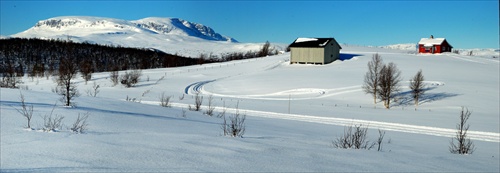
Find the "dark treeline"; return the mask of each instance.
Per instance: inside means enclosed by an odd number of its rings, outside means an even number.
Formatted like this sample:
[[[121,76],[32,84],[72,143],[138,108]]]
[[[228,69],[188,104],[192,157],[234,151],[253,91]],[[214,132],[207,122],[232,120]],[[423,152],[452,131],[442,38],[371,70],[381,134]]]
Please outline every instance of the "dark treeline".
[[[277,54],[277,51],[270,48],[270,43],[267,41],[259,51],[249,51],[245,53],[234,53],[224,54],[220,57],[202,54],[197,58],[184,57],[170,54],[155,49],[137,48],[128,48],[117,46],[109,46],[87,43],[77,43],[69,41],[59,40],[50,40],[19,38],[10,38],[8,39],[0,39],[0,75],[2,79],[0,82],[0,87],[8,87],[15,88],[16,84],[20,82],[18,78],[22,77],[26,74],[30,77],[38,77],[58,75],[61,62],[68,63],[75,66],[77,72],[80,72],[86,81],[90,80],[92,73],[96,72],[117,71],[121,70],[158,68],[175,67],[227,61],[260,57]]]
[[[79,71],[85,70],[93,72],[115,71],[119,70],[173,67],[192,65],[203,63],[210,63],[210,60],[199,61],[198,59],[184,57],[165,53],[157,50],[149,49],[128,48],[112,46],[106,46],[88,43],[77,43],[65,41],[55,40],[27,39],[21,38],[11,38],[9,39],[0,39],[0,62],[1,66],[0,71],[3,74],[9,71],[14,71],[18,73],[26,73],[30,76],[38,76],[51,75],[57,72],[61,59],[65,58],[69,59],[79,67]]]

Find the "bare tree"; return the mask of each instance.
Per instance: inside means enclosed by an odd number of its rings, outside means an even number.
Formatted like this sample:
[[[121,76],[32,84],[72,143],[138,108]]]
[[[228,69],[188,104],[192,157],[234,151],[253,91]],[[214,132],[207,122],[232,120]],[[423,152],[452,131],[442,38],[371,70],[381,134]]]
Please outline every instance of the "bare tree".
[[[0,79],[0,87],[9,88],[18,88],[17,84],[22,83],[21,76],[22,78],[24,74],[23,69],[16,69],[13,63],[8,59],[5,59],[6,63],[1,66],[0,68],[2,79],[1,81]]]
[[[450,143],[449,150],[451,153],[458,154],[472,154],[475,149],[475,146],[471,140],[467,136],[467,132],[469,128],[469,126],[467,123],[468,119],[469,119],[472,112],[471,112],[466,108],[462,107],[461,113],[460,116],[460,123],[458,123],[456,127],[457,129],[456,136],[452,139]]]
[[[373,55],[372,56],[372,60],[367,64],[368,68],[368,72],[365,75],[364,79],[364,83],[362,87],[365,93],[367,94],[371,94],[373,97],[374,104],[376,104],[377,100],[377,94],[379,79],[380,71],[383,65],[383,62],[380,55],[377,53]]]
[[[419,102],[419,98],[424,94],[425,90],[424,91],[425,84],[423,83],[424,79],[424,77],[422,73],[422,70],[419,70],[415,76],[410,80],[410,86],[412,96],[415,102],[415,105],[418,106]]]
[[[70,106],[72,105],[71,100],[75,99],[73,98],[79,96],[79,93],[76,87],[72,81],[72,80],[75,76],[77,73],[77,66],[70,58],[66,57],[67,58],[61,58],[59,70],[59,76],[57,80],[58,86],[59,88],[56,90],[59,95],[62,95],[61,101],[66,105],[64,106]]]
[[[397,68],[396,64],[395,64],[391,62],[391,63],[384,65],[380,71],[379,79],[378,83],[377,94],[381,101],[383,101],[386,109],[390,109],[390,105],[391,99],[393,99],[396,93],[400,91],[399,82],[400,84],[401,79],[400,74],[401,76],[401,71]]]
[[[269,55],[269,53],[273,50],[270,48],[270,44],[269,41],[266,41],[266,42],[262,47],[260,51],[258,53],[258,57],[264,57],[268,55]]]
[[[80,64],[80,72],[82,76],[82,77],[85,81],[85,83],[86,85],[88,81],[91,80],[92,75],[93,71],[92,64],[90,60],[86,59],[87,60],[83,60]]]
[[[20,97],[21,105],[21,109],[19,109],[15,108],[17,112],[18,112],[24,116],[27,120],[27,128],[31,129],[31,121],[33,114],[33,105],[28,106],[26,105],[24,96],[21,92]]]

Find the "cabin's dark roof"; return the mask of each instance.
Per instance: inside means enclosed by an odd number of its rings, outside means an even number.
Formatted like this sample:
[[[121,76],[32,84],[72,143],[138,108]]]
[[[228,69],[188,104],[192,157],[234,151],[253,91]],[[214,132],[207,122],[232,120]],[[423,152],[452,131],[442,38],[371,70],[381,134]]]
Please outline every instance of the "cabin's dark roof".
[[[336,42],[334,38],[297,38],[293,43],[288,46],[291,47],[324,47],[328,44],[333,41],[334,43],[334,44],[338,45],[341,50],[340,44],[339,46],[337,42]]]

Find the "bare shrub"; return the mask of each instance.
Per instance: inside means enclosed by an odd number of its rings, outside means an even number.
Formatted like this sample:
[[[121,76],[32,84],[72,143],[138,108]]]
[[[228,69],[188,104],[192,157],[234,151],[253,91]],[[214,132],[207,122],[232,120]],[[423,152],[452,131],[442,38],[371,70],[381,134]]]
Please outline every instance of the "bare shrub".
[[[383,62],[380,55],[377,53],[373,55],[372,56],[372,60],[367,64],[368,68],[368,72],[365,74],[364,81],[362,88],[366,94],[370,94],[373,96],[374,104],[376,104],[377,94],[379,82],[379,79],[380,71],[383,66]]]
[[[415,76],[410,80],[410,86],[412,96],[414,100],[415,106],[418,106],[419,102],[419,98],[424,94],[425,90],[424,91],[425,84],[423,83],[424,79],[424,77],[422,73],[422,70],[419,70]]]
[[[135,86],[139,81],[140,77],[142,76],[142,72],[139,70],[133,70],[129,72],[125,72],[125,74],[121,76],[121,80],[120,80],[123,85],[128,88]]]
[[[385,135],[385,131],[383,131],[379,129],[378,130],[379,136],[377,140],[377,143],[378,147],[377,151],[381,151],[382,149],[382,145],[383,139]]]
[[[89,96],[96,97],[99,92],[100,92],[99,87],[100,89],[100,85],[99,85],[94,82],[93,81],[93,85],[92,89],[90,89],[86,90],[87,95]]]
[[[157,84],[165,78],[165,76],[162,76],[162,77],[158,79],[155,83],[156,84]]]
[[[56,114],[55,117],[51,116],[53,115],[53,112],[56,106],[56,104],[55,103],[52,110],[50,113],[43,116],[44,122],[43,127],[43,131],[48,132],[55,132],[60,129],[61,129],[62,125],[62,119],[64,119],[64,117]]]
[[[390,63],[386,65],[385,66],[384,64],[380,72],[377,92],[378,96],[384,103],[385,108],[388,109],[390,108],[390,104],[391,100],[395,97],[396,93],[400,91],[399,82],[400,84],[401,78],[401,72],[394,63]]]
[[[214,103],[213,95],[209,95],[208,98],[208,105],[207,105],[208,107],[206,111],[205,110],[205,114],[210,115],[208,116],[213,116],[213,112],[215,108]]]
[[[160,106],[165,107],[171,107],[170,104],[170,100],[172,96],[167,96],[166,97],[165,92],[163,92],[160,97]]]
[[[31,121],[33,114],[33,105],[28,106],[26,105],[24,95],[21,93],[20,95],[21,109],[19,109],[15,108],[17,112],[19,112],[21,115],[27,119],[27,128],[31,129]]]
[[[189,110],[195,111],[199,111],[201,110],[201,106],[203,101],[203,96],[200,96],[199,92],[198,91],[195,95],[195,103],[194,107],[191,107],[191,105],[189,105]]]
[[[187,111],[183,108],[181,110],[181,115],[184,119],[185,118],[188,116],[186,115]]]
[[[230,116],[229,117],[227,121],[225,115],[223,115],[223,122],[221,126],[221,127],[223,130],[224,136],[238,137],[242,137],[244,135],[246,128],[245,130],[245,125],[246,115],[241,115],[239,112],[238,106],[239,102],[236,107],[236,111],[234,115]],[[229,119],[229,123],[228,121]]]
[[[456,127],[457,129],[456,135],[450,142],[449,150],[451,153],[458,154],[471,154],[475,151],[475,146],[471,140],[467,136],[467,132],[469,128],[469,126],[467,122],[470,117],[471,113],[467,108],[462,107],[462,109],[460,115],[460,123],[457,123]]]
[[[87,120],[90,114],[89,112],[86,113],[82,115],[84,116],[80,116],[80,113],[79,113],[77,118],[70,129],[72,131],[76,133],[83,133],[87,130],[87,126],[88,126]]]
[[[220,113],[216,116],[219,118],[225,118],[225,115],[227,111],[227,109],[225,105],[225,100],[223,103],[222,111],[220,111]]]
[[[110,78],[113,84],[113,86],[116,86],[118,84],[119,80],[118,81],[119,75],[118,71],[112,71],[110,74]]]
[[[474,56],[474,52],[471,50],[467,52],[467,55],[470,56]]]
[[[180,95],[179,98],[180,101],[184,99],[185,97],[184,93],[181,97]]]
[[[125,100],[131,102],[135,102],[139,103],[142,101],[137,99],[137,98],[130,97],[127,95]]]
[[[370,142],[367,138],[367,128],[363,128],[362,125],[355,125],[354,128],[351,124],[351,126],[345,127],[343,136],[342,136],[338,138],[332,142],[333,146],[337,148],[352,149],[370,149],[376,144],[374,143],[370,143]]]

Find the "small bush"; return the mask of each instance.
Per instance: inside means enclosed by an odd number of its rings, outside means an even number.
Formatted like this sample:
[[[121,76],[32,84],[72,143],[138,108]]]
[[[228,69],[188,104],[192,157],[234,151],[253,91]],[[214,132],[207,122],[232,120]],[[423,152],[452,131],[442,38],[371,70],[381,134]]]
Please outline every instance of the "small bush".
[[[62,121],[64,118],[64,117],[59,115],[55,115],[55,117],[52,116],[52,111],[51,114],[47,115],[46,114],[43,118],[44,120],[43,131],[48,132],[55,132],[62,128]]]
[[[91,89],[87,89],[86,92],[88,96],[96,97],[99,92],[100,92],[99,87],[100,89],[100,85],[99,85],[94,82],[93,84],[92,91]]]
[[[87,129],[88,124],[87,121],[88,118],[90,113],[86,112],[88,113],[83,114],[81,117],[79,113],[78,116],[76,120],[73,124],[70,130],[76,133],[84,133]]]
[[[195,95],[195,103],[194,107],[191,107],[191,105],[189,105],[189,110],[194,111],[199,111],[201,110],[201,106],[203,101],[203,96],[199,96],[201,95],[197,92]]]
[[[119,80],[118,81],[119,75],[118,71],[112,71],[110,74],[110,78],[113,84],[113,86],[116,86],[118,84]]]
[[[139,70],[133,70],[130,72],[125,72],[125,74],[121,76],[121,80],[120,80],[123,85],[128,88],[135,86],[139,81],[139,80],[142,75],[141,71]]]
[[[164,92],[163,92],[160,97],[160,106],[165,107],[170,107],[170,102],[171,96],[166,96]]]
[[[337,148],[352,149],[371,149],[375,144],[376,143],[371,143],[367,138],[367,128],[363,128],[362,125],[356,125],[353,127],[352,125],[348,127],[345,127],[344,131],[344,135],[338,138],[334,141],[332,142],[333,146]]]
[[[245,130],[245,125],[246,115],[243,114],[243,115],[240,114],[238,109],[238,105],[237,103],[235,115],[229,116],[228,120],[226,119],[225,114],[225,110],[224,113],[222,116],[223,120],[221,127],[225,136],[237,137],[241,137],[244,135],[246,128]]]
[[[214,100],[212,95],[209,95],[208,100],[208,105],[207,105],[208,107],[206,111],[205,110],[205,114],[210,115],[208,116],[213,116],[213,112],[215,108],[214,103],[213,104]]]
[[[377,151],[381,151],[382,149],[382,145],[383,139],[385,135],[385,131],[383,131],[379,129],[378,132],[379,132],[379,136],[377,140],[378,147]]]

